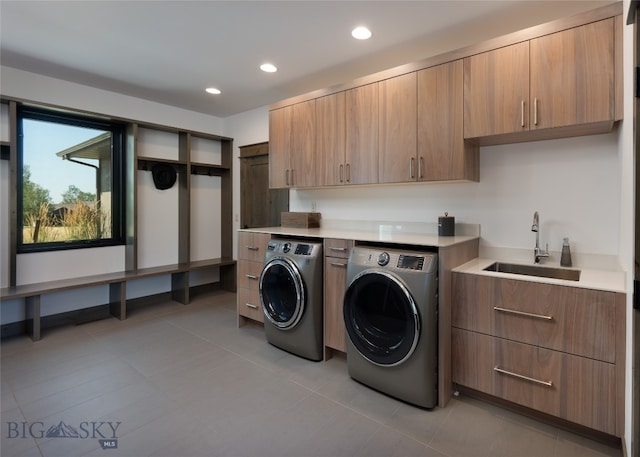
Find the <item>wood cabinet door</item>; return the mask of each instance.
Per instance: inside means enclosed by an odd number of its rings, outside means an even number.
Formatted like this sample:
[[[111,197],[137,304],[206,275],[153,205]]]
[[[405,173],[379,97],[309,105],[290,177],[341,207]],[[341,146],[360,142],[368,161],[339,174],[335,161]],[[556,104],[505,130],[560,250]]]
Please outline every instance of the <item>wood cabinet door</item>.
[[[345,166],[346,182],[350,184],[370,184],[378,182],[378,116],[379,112],[378,91],[378,82],[345,91],[346,113],[346,162]]]
[[[315,163],[316,133],[315,135],[316,123],[315,99],[293,105],[292,122],[291,131],[292,129],[290,156],[290,165],[291,171],[289,183],[291,187],[304,187],[316,185],[315,180]]]
[[[414,72],[385,80],[379,83],[380,112],[379,117],[379,183],[385,183],[417,181],[419,173],[419,166],[417,158],[417,74]]]
[[[473,138],[524,131],[528,129],[529,77],[529,42],[523,42],[469,57],[464,59],[464,138]]]
[[[324,281],[325,286],[324,290],[325,334],[325,346],[344,352],[346,352],[346,333],[343,314],[343,303],[346,286],[346,279],[347,259],[326,257],[324,267],[325,272]]]
[[[531,129],[539,129],[613,120],[615,104],[614,63],[614,18],[600,21],[530,40],[531,84],[530,97]]]
[[[418,181],[461,180],[463,179],[479,180],[479,160],[477,147],[463,140],[463,60],[456,61],[422,70],[417,73],[417,95],[418,99],[417,114],[418,118],[417,133]]]
[[[354,245],[354,240],[332,239],[324,239],[324,249],[325,255],[324,264],[324,346],[346,353],[346,333],[343,315],[343,304],[346,287],[346,271],[349,254]]]
[[[289,159],[291,147],[291,130],[293,110],[293,106],[287,106],[269,112],[269,146],[270,150],[269,165],[269,187],[274,188],[282,188],[289,187],[288,181],[288,177],[290,173],[290,166]]]
[[[345,92],[341,92],[316,99],[316,154],[315,158],[316,182],[317,186],[328,186],[346,184],[345,140],[345,118],[346,114],[345,101]]]

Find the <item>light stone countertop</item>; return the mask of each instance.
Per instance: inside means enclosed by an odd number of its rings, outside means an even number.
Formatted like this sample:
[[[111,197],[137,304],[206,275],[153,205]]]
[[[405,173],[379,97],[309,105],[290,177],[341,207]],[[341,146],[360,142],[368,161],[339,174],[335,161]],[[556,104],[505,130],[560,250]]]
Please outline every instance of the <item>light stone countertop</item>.
[[[259,228],[242,229],[238,231],[265,233],[281,236],[293,236],[315,238],[329,238],[370,242],[391,243],[433,247],[447,247],[479,238],[479,226],[474,224],[456,224],[456,236],[437,236],[437,224],[433,223],[389,222],[365,221],[334,221],[322,220],[320,228],[263,227]]]
[[[451,270],[455,272],[474,274],[499,278],[504,278],[559,285],[615,292],[626,293],[625,282],[625,274],[623,271],[608,270],[602,270],[591,268],[571,268],[574,269],[579,269],[581,272],[579,281],[565,280],[541,277],[486,271],[483,270],[496,261],[495,259],[483,258],[476,258]],[[560,268],[555,265],[548,265],[549,267]]]

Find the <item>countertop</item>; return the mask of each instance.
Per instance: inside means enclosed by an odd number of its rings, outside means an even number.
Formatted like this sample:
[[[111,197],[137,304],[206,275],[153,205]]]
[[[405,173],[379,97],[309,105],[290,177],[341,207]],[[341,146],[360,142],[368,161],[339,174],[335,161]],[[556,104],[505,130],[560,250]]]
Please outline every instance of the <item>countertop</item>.
[[[441,247],[451,246],[479,238],[479,228],[473,224],[456,226],[456,233],[462,234],[454,236],[437,236],[437,224],[360,222],[356,224],[330,224],[323,220],[323,227],[317,228],[266,227],[258,228],[242,229],[238,231],[265,233],[281,236],[296,236],[314,238],[329,238],[373,242],[407,244],[418,246]]]
[[[484,269],[496,261],[495,259],[481,258],[477,258],[468,262],[453,269],[452,271],[456,272],[503,278],[522,280],[526,281],[559,285],[591,289],[625,293],[625,274],[623,271],[601,270],[590,268],[572,268],[581,270],[580,281],[574,281],[514,274],[484,271]],[[551,267],[557,268],[557,265],[548,265]]]

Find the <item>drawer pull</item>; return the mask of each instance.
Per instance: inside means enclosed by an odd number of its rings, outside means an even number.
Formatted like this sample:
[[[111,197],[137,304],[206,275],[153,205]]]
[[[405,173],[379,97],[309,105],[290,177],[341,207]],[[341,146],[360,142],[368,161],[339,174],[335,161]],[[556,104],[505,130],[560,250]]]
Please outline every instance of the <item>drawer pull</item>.
[[[553,320],[553,317],[551,316],[542,315],[524,312],[505,308],[498,307],[494,307],[492,308],[496,311],[514,314],[533,318],[547,320]]]
[[[331,266],[340,267],[345,267],[348,265],[344,263],[332,262],[330,264]]]
[[[251,308],[253,309],[257,309],[258,307],[259,306],[254,304],[248,303],[246,303],[246,306]]]
[[[256,251],[260,249],[259,248],[258,246],[246,246],[247,249],[252,251]]]
[[[249,274],[244,275],[248,278],[253,280],[257,280],[258,278],[258,276]]]
[[[329,250],[334,251],[342,252],[346,252],[347,250],[346,248],[336,247],[329,247]]]
[[[503,374],[515,377],[532,382],[543,385],[548,387],[552,387],[552,381],[544,381],[533,378],[523,375],[511,372],[503,369],[497,366],[493,368],[495,372],[496,371]]]

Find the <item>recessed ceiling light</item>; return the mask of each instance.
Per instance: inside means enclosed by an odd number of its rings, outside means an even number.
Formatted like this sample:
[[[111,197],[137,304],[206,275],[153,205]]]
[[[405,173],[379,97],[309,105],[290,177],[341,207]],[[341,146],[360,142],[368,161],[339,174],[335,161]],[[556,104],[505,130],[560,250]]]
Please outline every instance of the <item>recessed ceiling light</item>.
[[[272,73],[277,71],[277,67],[270,63],[265,63],[261,65],[260,64],[260,69],[265,72]]]
[[[364,40],[369,39],[372,35],[371,31],[367,28],[363,26],[360,26],[353,29],[351,33],[353,37],[360,40]]]
[[[221,94],[221,92],[219,89],[212,87],[208,87],[210,88],[206,88],[205,91],[210,94],[217,95],[217,94]]]

